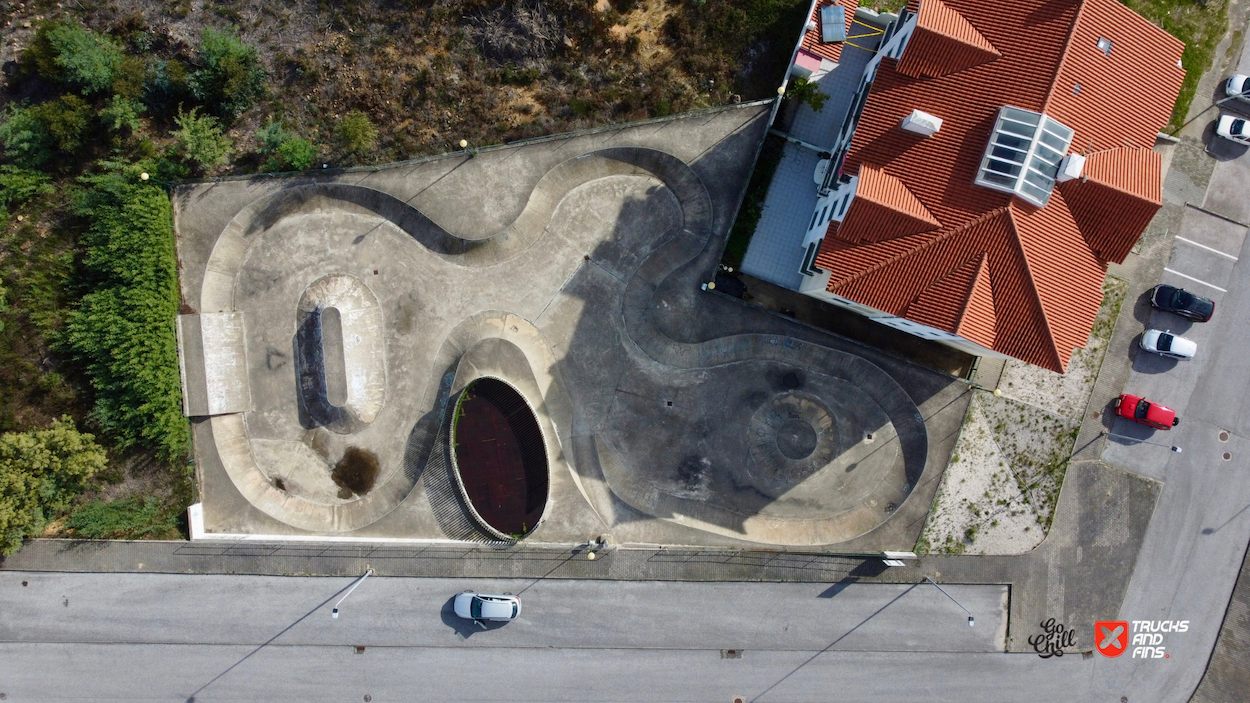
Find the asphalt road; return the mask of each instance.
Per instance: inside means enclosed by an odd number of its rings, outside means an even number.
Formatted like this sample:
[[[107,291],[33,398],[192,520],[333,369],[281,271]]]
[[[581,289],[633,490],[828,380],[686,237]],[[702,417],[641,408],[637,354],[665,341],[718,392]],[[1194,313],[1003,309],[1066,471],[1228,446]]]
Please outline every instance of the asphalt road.
[[[963,611],[933,586],[576,581],[572,580],[513,581],[369,578],[343,603],[337,620],[329,612],[351,580],[328,578],[2,572],[0,577],[0,690],[9,701],[86,699],[317,700],[410,700],[414,698],[477,700],[584,700],[588,695],[607,700],[729,700],[735,695],[780,700],[827,700],[829,676],[880,692],[899,663],[892,656],[936,655],[935,663],[978,653],[963,665],[993,671],[1023,658],[1001,653],[1006,627],[1007,588],[996,586],[948,586],[949,593],[978,618],[970,628]],[[486,630],[457,619],[449,610],[452,595],[467,588],[520,594],[524,609],[518,621]],[[932,682],[916,681],[919,691],[929,690]]]

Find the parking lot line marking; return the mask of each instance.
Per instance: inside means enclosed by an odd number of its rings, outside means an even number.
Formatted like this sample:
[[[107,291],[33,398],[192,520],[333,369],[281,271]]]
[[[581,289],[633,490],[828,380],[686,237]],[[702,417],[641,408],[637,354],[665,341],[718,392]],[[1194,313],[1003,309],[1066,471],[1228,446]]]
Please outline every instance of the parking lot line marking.
[[[1181,277],[1201,284],[1221,292],[1228,292],[1227,289],[1220,287],[1202,280],[1165,267],[1164,271],[1168,272]]]
[[[1187,239],[1178,235],[1174,238],[1196,247],[1206,250],[1234,261],[1238,261],[1238,257],[1197,242],[1192,240]]]

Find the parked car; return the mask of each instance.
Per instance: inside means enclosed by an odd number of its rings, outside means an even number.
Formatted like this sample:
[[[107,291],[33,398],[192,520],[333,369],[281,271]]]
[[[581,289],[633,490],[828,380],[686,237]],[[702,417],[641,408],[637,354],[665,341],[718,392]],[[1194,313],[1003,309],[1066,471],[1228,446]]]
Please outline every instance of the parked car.
[[[1236,98],[1245,101],[1250,102],[1250,76],[1242,74],[1234,74],[1226,81],[1225,88],[1226,96]]]
[[[1141,349],[1175,359],[1191,359],[1195,356],[1197,349],[1196,343],[1186,338],[1172,334],[1170,331],[1163,331],[1156,329],[1148,329],[1142,335],[1139,344]]]
[[[1228,114],[1225,114],[1220,117],[1217,123],[1216,134],[1226,139],[1245,145],[1250,145],[1250,127],[1245,119]]]
[[[1211,320],[1215,307],[1215,303],[1209,299],[1166,284],[1161,284],[1151,290],[1150,299],[1153,306],[1161,310],[1167,311],[1198,322],[1205,322]]]
[[[1158,430],[1169,430],[1180,423],[1175,411],[1167,407],[1130,394],[1123,394],[1113,402],[1116,412],[1119,416],[1144,424]]]
[[[456,615],[462,618],[472,620],[482,625],[483,621],[506,622],[516,619],[521,611],[521,604],[517,597],[509,593],[498,595],[483,594],[470,591],[465,591],[456,595],[453,604],[453,609]]]

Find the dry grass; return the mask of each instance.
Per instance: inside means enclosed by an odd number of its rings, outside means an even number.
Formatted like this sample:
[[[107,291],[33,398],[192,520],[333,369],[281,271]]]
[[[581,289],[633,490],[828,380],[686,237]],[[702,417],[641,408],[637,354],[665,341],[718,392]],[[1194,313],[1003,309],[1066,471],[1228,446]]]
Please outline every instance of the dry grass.
[[[217,172],[248,172],[260,168],[252,133],[269,119],[281,119],[290,130],[319,144],[323,160],[336,165],[385,162],[449,151],[462,139],[482,145],[673,113],[773,94],[802,25],[807,0],[619,0],[615,2],[576,0],[435,0],[271,3],[258,0],[177,0],[77,0],[71,4],[37,2],[0,4],[0,20],[7,21],[4,49],[11,59],[29,42],[32,32],[22,26],[42,19],[73,18],[164,58],[189,58],[204,27],[235,28],[245,41],[257,47],[269,75],[269,96],[240,119],[231,132],[237,143],[236,160]],[[364,111],[382,135],[373,152],[358,156],[336,146],[333,134],[335,121],[352,110]]]

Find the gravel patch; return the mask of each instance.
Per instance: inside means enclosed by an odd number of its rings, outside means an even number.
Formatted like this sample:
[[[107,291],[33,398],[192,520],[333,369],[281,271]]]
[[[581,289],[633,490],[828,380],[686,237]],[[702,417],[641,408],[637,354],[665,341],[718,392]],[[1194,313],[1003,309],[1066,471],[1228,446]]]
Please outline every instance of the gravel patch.
[[[1071,451],[1128,286],[1126,281],[1109,276],[1104,283],[1104,299],[1085,349],[1075,351],[1066,374],[1058,374],[1014,360],[1007,362],[999,386],[1001,396],[977,390],[917,547],[917,552],[1010,555],[1028,552],[1042,542],[1050,526]]]

